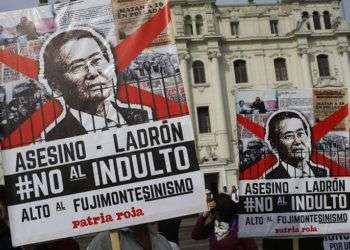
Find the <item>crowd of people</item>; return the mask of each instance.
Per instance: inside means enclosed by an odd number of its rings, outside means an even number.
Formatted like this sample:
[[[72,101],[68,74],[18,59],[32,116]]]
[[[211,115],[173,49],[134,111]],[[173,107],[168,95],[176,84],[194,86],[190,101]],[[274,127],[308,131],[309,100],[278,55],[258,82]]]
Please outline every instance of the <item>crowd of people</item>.
[[[35,26],[33,22],[29,20],[26,16],[22,16],[24,17],[21,17],[19,22],[15,27],[15,29],[7,28],[6,28],[2,25],[0,25],[0,45],[5,45],[16,42],[20,39],[24,38],[28,40],[31,40],[38,39],[38,34]]]

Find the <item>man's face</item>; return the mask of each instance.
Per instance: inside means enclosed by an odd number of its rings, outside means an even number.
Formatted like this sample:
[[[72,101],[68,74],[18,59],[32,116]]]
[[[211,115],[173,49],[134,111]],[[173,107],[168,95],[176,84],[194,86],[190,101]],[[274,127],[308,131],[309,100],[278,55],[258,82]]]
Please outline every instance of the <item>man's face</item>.
[[[113,77],[115,76],[113,64],[108,62],[96,41],[92,38],[82,38],[77,40],[72,40],[63,45],[59,51],[59,56],[62,60],[63,75],[59,83],[54,84],[54,88],[61,92],[67,104],[74,108],[79,110],[92,109],[111,95],[113,83]]]
[[[260,98],[258,97],[256,97],[256,102],[260,102]]]
[[[243,107],[245,103],[243,102],[245,101],[239,101],[239,106],[242,107]]]
[[[281,159],[282,160],[288,163],[297,163],[309,159],[311,151],[311,143],[310,138],[304,128],[302,121],[298,118],[290,118],[280,121],[277,125],[277,130],[279,141],[275,146],[278,152]]]

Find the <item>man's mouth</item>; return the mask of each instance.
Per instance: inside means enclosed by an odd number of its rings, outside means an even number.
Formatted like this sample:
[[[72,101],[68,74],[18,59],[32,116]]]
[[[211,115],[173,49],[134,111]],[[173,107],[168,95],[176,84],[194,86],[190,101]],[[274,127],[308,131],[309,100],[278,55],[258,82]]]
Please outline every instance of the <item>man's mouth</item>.
[[[94,84],[90,84],[88,87],[89,90],[92,91],[102,90],[106,85],[105,83],[98,83]]]

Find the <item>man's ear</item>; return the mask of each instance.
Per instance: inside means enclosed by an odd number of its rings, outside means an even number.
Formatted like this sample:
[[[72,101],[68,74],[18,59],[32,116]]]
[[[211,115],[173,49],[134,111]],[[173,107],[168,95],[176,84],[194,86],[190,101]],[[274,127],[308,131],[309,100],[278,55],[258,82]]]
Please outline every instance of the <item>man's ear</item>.
[[[49,84],[52,91],[52,93],[50,93],[54,96],[52,97],[57,97],[62,96],[62,91],[60,89],[59,83],[58,85],[56,82],[52,82]]]

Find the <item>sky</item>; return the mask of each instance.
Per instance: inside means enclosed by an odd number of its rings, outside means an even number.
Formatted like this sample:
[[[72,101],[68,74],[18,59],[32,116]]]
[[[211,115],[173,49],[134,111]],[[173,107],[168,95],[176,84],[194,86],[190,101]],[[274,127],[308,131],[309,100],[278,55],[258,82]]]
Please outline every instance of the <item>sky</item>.
[[[0,0],[0,12],[2,11],[13,10],[22,8],[26,8],[36,6],[38,2],[38,0]],[[342,2],[344,9],[344,14],[346,18],[350,21],[350,0],[342,0]],[[236,4],[242,3],[246,3],[249,1],[245,0],[217,0],[217,4],[231,4],[235,3]],[[276,2],[278,0],[255,0],[256,3]]]

